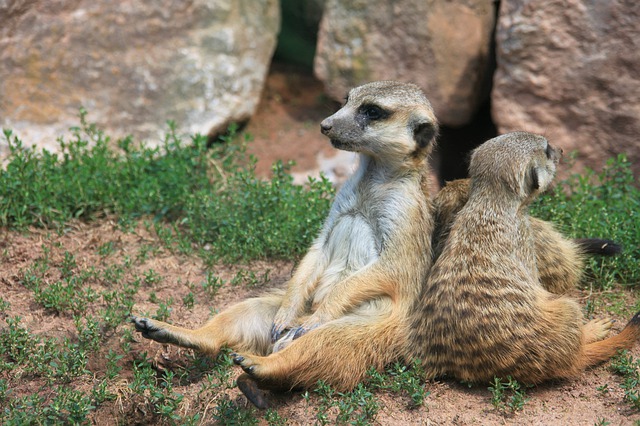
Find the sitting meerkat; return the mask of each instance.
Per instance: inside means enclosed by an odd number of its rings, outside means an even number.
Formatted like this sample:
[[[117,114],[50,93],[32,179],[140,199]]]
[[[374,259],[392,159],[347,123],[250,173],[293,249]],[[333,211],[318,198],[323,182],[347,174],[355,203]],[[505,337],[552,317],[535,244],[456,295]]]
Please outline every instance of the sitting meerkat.
[[[536,195],[547,188],[554,177],[559,154],[542,136],[519,132],[496,137],[473,151],[470,167],[470,186],[468,200],[456,215],[415,307],[409,334],[410,342],[406,356],[421,359],[427,378],[448,375],[470,382],[485,382],[497,377],[511,376],[524,383],[533,384],[549,379],[574,377],[586,367],[608,359],[621,349],[630,348],[640,336],[640,313],[636,314],[618,335],[602,340],[611,326],[610,320],[594,320],[584,324],[579,305],[572,299],[550,293],[541,286],[537,267],[533,229],[526,208]]]
[[[577,287],[584,270],[586,255],[593,254],[609,256],[620,253],[621,249],[620,245],[610,240],[597,238],[567,239],[550,223],[537,218],[531,217],[530,224],[540,281],[544,288],[553,293],[564,294]],[[470,179],[459,179],[447,183],[437,194],[434,199],[435,223],[435,228],[432,241],[435,259],[441,253],[449,231],[456,215],[468,201],[470,188]]]
[[[427,159],[433,147],[438,127],[431,104],[416,85],[387,81],[368,83],[351,90],[344,106],[321,123],[321,129],[335,148],[359,153],[359,166],[337,194],[320,233],[290,279],[285,292],[249,299],[233,306],[215,316],[202,328],[190,330],[147,318],[131,317],[136,329],[146,338],[199,350],[214,355],[225,345],[238,352],[234,360],[252,377],[242,376],[238,381],[239,387],[257,406],[265,406],[253,379],[262,387],[291,388],[295,386],[310,387],[321,379],[340,390],[352,389],[364,377],[371,365],[379,369],[398,358],[406,342],[405,324],[432,263],[431,238],[433,231],[432,205],[427,187],[428,175]]]

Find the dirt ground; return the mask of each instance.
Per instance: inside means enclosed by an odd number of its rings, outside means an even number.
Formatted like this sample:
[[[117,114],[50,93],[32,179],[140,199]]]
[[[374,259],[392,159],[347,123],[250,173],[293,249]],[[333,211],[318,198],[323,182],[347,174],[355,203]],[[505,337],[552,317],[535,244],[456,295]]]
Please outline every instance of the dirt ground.
[[[541,425],[591,425],[595,424],[628,425],[640,420],[640,414],[624,401],[619,379],[606,364],[587,371],[577,379],[546,384],[527,390],[527,400],[522,410],[512,414],[502,412],[491,406],[491,394],[485,386],[472,387],[450,380],[427,382],[425,386],[430,393],[421,407],[410,410],[407,398],[400,395],[380,393],[376,396],[382,408],[373,423],[383,425],[493,425],[516,424]],[[53,315],[35,302],[30,291],[19,283],[21,271],[43,255],[43,247],[49,247],[52,262],[60,262],[66,250],[75,256],[78,269],[119,263],[126,256],[136,257],[144,245],[163,247],[155,235],[140,226],[133,232],[123,232],[111,218],[91,224],[72,224],[63,235],[37,230],[27,233],[0,231],[0,294],[10,305],[5,317],[22,316],[22,325],[34,333],[63,338],[72,336],[76,331],[72,319],[63,315]],[[298,164],[293,170],[302,176],[309,171],[315,172],[320,168],[318,160],[336,155],[318,130],[320,121],[335,109],[336,105],[322,96],[320,83],[307,75],[275,70],[270,76],[259,112],[246,128],[254,137],[249,150],[258,157],[258,173],[267,174],[274,159],[295,160]],[[180,302],[192,289],[198,301],[205,300],[205,296],[187,284],[204,281],[208,269],[197,256],[177,255],[161,248],[135,265],[133,274],[153,268],[161,277],[160,284],[152,288],[143,286],[137,295],[134,310],[139,313],[154,312],[158,305],[149,301],[151,291],[155,292],[159,300],[173,299]],[[112,424],[115,418],[125,418],[129,424],[144,422],[144,415],[127,396],[127,382],[131,377],[131,363],[145,350],[161,370],[187,364],[194,358],[190,351],[152,342],[136,336],[129,353],[124,353],[121,387],[113,389],[120,397],[100,407],[92,417],[94,424]],[[226,284],[210,304],[198,303],[191,309],[175,302],[169,321],[192,328],[205,322],[214,308],[219,310],[247,297],[264,292],[267,287],[284,285],[293,268],[293,262],[255,262],[251,266],[258,276],[268,269],[270,279],[268,284],[249,289]],[[314,424],[317,400],[306,401],[299,392],[273,397],[271,406],[291,424]],[[205,400],[198,394],[201,384],[196,381],[180,387],[179,392],[185,396],[184,410],[203,414],[203,424],[212,424],[211,412],[218,396],[214,395]],[[133,326],[124,322],[90,361],[92,371],[104,371],[104,357],[108,350],[121,351],[120,338],[122,331]],[[42,384],[35,381],[25,381],[13,390],[15,396],[32,393]],[[239,268],[233,266],[215,265],[215,273],[228,281]],[[98,254],[98,249],[110,241],[115,248],[114,254],[105,257]],[[226,392],[240,405],[248,404],[238,390],[232,389]],[[347,160],[336,167],[336,176],[341,176],[350,167]],[[615,331],[619,331],[625,320],[617,317]],[[584,301],[587,292],[576,290],[575,295]],[[606,314],[606,304],[600,304],[598,314]],[[634,356],[640,356],[640,347],[631,351]],[[240,374],[240,368],[234,368],[235,377]],[[91,385],[80,381],[78,387]],[[606,384],[608,392],[599,391]]]

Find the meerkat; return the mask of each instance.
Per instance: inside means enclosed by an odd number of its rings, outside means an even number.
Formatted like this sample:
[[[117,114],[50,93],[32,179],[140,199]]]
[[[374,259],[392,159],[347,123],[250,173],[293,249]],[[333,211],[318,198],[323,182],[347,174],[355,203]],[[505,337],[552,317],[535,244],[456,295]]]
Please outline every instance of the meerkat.
[[[436,138],[438,126],[432,107],[422,91],[416,85],[380,80],[350,90],[343,108],[321,122],[321,130],[335,148],[358,153],[359,167],[338,192],[319,235],[292,275],[285,291],[244,301],[220,313],[199,329],[190,330],[147,318],[131,317],[136,329],[146,338],[194,349],[214,355],[225,345],[237,352],[233,359],[249,374],[238,379],[239,388],[258,406],[266,405],[257,392],[257,387],[293,388],[314,386],[320,378],[340,390],[349,390],[362,380],[371,366],[380,369],[398,358],[406,344],[406,327],[410,311],[432,264],[431,237],[433,230],[432,204],[427,186],[428,174],[427,160]]]
[[[448,375],[470,382],[486,382],[493,378],[510,376],[524,383],[533,384],[552,378],[567,378],[575,376],[586,367],[608,359],[621,349],[630,348],[640,336],[640,313],[636,314],[618,335],[602,340],[611,326],[610,320],[594,320],[584,324],[579,305],[571,298],[550,293],[542,287],[538,274],[532,229],[526,208],[533,198],[548,187],[554,177],[559,154],[542,136],[519,132],[496,137],[477,148],[471,156],[469,198],[453,221],[440,255],[435,262],[415,307],[411,323],[407,356],[421,359],[427,378]]]
[[[577,287],[583,274],[586,255],[593,254],[609,256],[620,253],[622,247],[613,241],[599,238],[567,239],[561,233],[557,231],[552,223],[531,217],[530,224],[539,276],[542,286],[549,291],[556,294],[565,294]],[[439,256],[455,217],[469,199],[470,179],[459,179],[447,183],[434,197],[435,227],[432,242],[435,259]]]

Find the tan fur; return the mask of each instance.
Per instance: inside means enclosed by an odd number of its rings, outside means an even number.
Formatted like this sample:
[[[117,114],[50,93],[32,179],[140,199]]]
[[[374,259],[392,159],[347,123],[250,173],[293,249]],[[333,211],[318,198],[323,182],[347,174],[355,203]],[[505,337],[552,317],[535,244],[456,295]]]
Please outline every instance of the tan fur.
[[[509,375],[525,383],[537,383],[547,379],[572,377],[588,366],[607,359],[620,349],[630,347],[640,336],[640,320],[637,314],[619,335],[600,341],[610,326],[610,321],[595,320],[584,325],[580,308],[574,300],[548,292],[541,286],[536,263],[533,232],[527,210],[529,202],[552,182],[559,155],[543,137],[521,132],[501,136],[488,141],[473,152],[470,169],[471,182],[468,200],[456,215],[442,248],[423,289],[413,317],[407,356],[421,358],[428,378],[445,375],[472,382],[484,382]]]
[[[370,365],[380,369],[400,356],[406,344],[406,329],[410,311],[431,266],[432,205],[427,190],[427,159],[437,134],[437,125],[432,108],[423,93],[415,85],[392,82],[374,82],[351,90],[346,103],[338,112],[322,122],[321,129],[335,147],[359,153],[359,168],[338,193],[320,234],[298,267],[284,292],[241,302],[216,316],[199,330],[188,330],[151,319],[132,317],[135,327],[143,336],[164,343],[171,343],[216,354],[223,345],[238,351],[235,361],[263,387],[290,388],[296,386],[312,386],[321,378],[341,391],[350,389],[363,379]],[[241,390],[255,393],[255,387],[243,376]],[[252,401],[260,406],[264,398],[257,396]]]
[[[584,267],[584,250],[573,241],[566,238],[554,228],[553,224],[536,218],[530,217],[531,232],[534,242],[534,248],[540,281],[545,289],[556,294],[564,294],[571,290],[576,288],[581,278]],[[455,216],[467,202],[469,195],[470,179],[460,179],[447,183],[438,193],[434,199],[435,219],[435,229],[433,238],[434,256],[438,257],[442,250]]]

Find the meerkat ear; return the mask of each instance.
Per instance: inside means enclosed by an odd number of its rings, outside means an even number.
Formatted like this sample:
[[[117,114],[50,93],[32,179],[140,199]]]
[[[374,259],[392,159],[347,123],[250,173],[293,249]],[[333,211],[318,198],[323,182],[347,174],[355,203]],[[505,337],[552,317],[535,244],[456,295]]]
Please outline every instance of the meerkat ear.
[[[533,166],[530,171],[531,179],[531,193],[538,191],[545,191],[551,184],[554,178],[554,173],[542,167]]]
[[[539,190],[540,188],[540,177],[538,174],[538,170],[536,167],[532,167],[530,174],[531,174],[531,191],[532,193]]]
[[[438,124],[428,120],[426,121],[416,121],[413,126],[414,139],[419,148],[424,148],[430,144],[437,136],[438,132]]]

